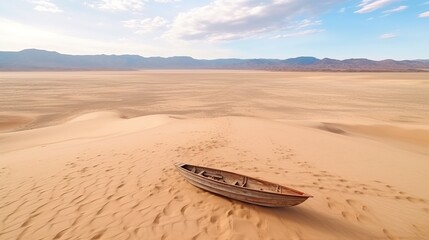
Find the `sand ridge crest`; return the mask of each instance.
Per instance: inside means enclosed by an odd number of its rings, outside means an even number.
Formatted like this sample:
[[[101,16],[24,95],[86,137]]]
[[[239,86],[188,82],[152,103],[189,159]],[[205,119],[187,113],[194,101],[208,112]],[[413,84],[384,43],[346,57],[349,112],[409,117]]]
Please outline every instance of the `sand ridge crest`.
[[[10,133],[6,133],[0,134],[0,144],[3,146],[0,152],[4,152],[31,147],[43,146],[48,144],[57,143],[62,143],[68,141],[88,140],[87,141],[99,140],[110,136],[127,134],[140,131],[151,128],[157,127],[172,121],[177,121],[177,118],[173,118],[168,115],[157,115],[143,116],[130,119],[123,118],[119,113],[111,111],[106,111],[102,112],[96,112],[80,115],[64,123],[47,127]]]
[[[76,116],[70,117],[72,118],[68,121],[66,122],[70,123],[83,121],[94,120],[102,120],[107,121],[113,119],[117,119],[124,118],[119,112],[115,111],[97,111],[99,112],[94,112],[82,114],[80,114]]]
[[[423,126],[415,126],[411,127],[401,126],[394,126],[386,124],[355,124],[333,123],[322,123],[316,128],[337,134],[348,135],[353,134],[356,136],[366,137],[378,140],[383,140],[388,143],[393,143],[400,147],[414,151],[418,151],[422,153],[429,154],[429,130]]]

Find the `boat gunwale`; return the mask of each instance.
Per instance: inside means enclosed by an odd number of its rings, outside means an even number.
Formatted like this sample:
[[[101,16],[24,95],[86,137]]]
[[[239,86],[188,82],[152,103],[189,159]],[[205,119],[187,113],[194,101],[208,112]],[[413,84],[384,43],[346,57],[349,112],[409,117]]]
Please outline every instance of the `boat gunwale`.
[[[176,168],[185,173],[190,175],[195,176],[201,179],[230,187],[238,188],[239,189],[251,191],[260,193],[276,195],[277,196],[286,196],[302,198],[312,198],[313,196],[295,189],[288,187],[275,183],[264,180],[259,179],[254,177],[250,177],[246,175],[241,174],[223,170],[195,165],[183,163],[179,163],[175,164]],[[234,185],[219,181],[214,180],[204,176],[199,175],[184,168],[186,165],[190,166],[203,168],[211,170],[219,171],[231,174],[238,175],[252,179],[265,183],[276,185],[292,191],[298,193],[296,194],[281,193],[277,192],[267,191],[255,189]]]

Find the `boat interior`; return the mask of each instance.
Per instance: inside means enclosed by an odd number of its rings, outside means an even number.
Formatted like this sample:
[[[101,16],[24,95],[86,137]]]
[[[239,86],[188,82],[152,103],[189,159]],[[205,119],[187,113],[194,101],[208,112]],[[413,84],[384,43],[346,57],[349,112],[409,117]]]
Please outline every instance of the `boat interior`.
[[[255,190],[285,194],[298,195],[304,195],[301,192],[291,189],[285,187],[277,184],[264,181],[234,173],[213,169],[196,166],[190,165],[183,165],[182,168],[200,176],[216,181],[221,182],[228,184]]]

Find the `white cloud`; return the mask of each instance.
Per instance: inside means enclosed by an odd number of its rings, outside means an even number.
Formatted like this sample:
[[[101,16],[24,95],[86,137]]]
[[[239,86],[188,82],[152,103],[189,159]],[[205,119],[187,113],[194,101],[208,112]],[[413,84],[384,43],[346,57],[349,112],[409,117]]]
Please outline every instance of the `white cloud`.
[[[98,1],[86,2],[84,4],[90,7],[102,10],[111,11],[141,11],[147,1],[148,0],[96,0]]]
[[[182,0],[154,0],[155,2],[164,3],[179,2]]]
[[[359,14],[368,13],[374,11],[380,8],[384,7],[393,2],[395,1],[393,0],[362,0],[360,4],[358,6],[361,8],[358,10],[354,12],[357,13],[361,13]]]
[[[39,11],[49,12],[54,13],[58,13],[63,11],[55,4],[49,0],[34,0],[31,2],[35,5],[34,10]]]
[[[425,12],[424,12],[418,15],[421,19],[422,18],[429,17],[429,11]]]
[[[400,12],[405,10],[409,7],[407,6],[398,6],[398,7],[391,9],[383,11],[383,13],[388,14]]]
[[[380,35],[379,38],[382,39],[389,39],[397,37],[397,35],[392,33],[387,33]]]
[[[128,28],[135,29],[135,32],[140,34],[154,31],[163,29],[164,28],[168,25],[168,21],[165,19],[161,17],[158,16],[154,18],[136,19],[135,19],[124,21],[123,22],[123,26]]]
[[[291,26],[297,18],[310,17],[319,14],[325,9],[342,0],[328,0],[324,1],[302,0],[272,0],[268,1],[250,0],[237,0],[233,1],[227,0],[216,0],[209,4],[178,14],[173,23],[171,29],[167,32],[166,37],[187,40],[229,40],[260,36],[264,34],[273,33],[277,33]]]
[[[145,41],[140,38],[136,39],[126,37],[122,37],[108,40],[104,38],[99,39],[87,38],[69,35],[22,23],[0,17],[0,45],[3,51],[18,51],[24,49],[32,48],[56,51],[67,54],[139,54],[143,56],[191,56],[199,58],[207,58],[236,57],[237,53],[230,50],[221,48],[215,45],[208,43],[195,44],[187,42],[175,41],[168,42],[161,39],[154,41]]]
[[[316,21],[309,19],[305,19],[298,22],[295,23],[297,24],[291,24],[289,28],[298,29],[302,29],[304,28],[318,26],[322,24],[322,21],[320,20],[314,20]]]
[[[304,30],[295,32],[287,33],[279,35],[277,35],[273,38],[284,38],[297,37],[302,36],[309,35],[322,32],[325,31],[322,29],[307,29],[309,30]]]

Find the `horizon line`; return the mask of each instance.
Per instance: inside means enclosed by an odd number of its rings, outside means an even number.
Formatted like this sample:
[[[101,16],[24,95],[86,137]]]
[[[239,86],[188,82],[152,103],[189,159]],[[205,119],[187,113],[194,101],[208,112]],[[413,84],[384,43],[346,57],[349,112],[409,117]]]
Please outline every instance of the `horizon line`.
[[[197,60],[224,60],[228,59],[247,60],[284,60],[300,58],[314,58],[320,60],[327,59],[343,61],[346,60],[363,60],[378,61],[376,62],[389,60],[398,61],[424,61],[429,60],[429,58],[409,59],[402,59],[384,58],[377,60],[369,58],[361,57],[356,57],[339,59],[335,58],[325,57],[322,58],[313,56],[307,56],[303,55],[294,57],[282,58],[266,58],[262,57],[248,58],[228,57],[222,58],[196,58],[192,56],[188,55],[161,56],[146,56],[134,53],[128,53],[116,54],[108,53],[86,54],[82,54],[64,53],[59,51],[35,48],[26,48],[19,50],[0,50],[0,52],[22,52],[28,50],[32,50],[49,52],[56,53],[63,55],[78,56],[103,56],[101,55],[110,56],[137,56],[145,58],[165,58],[184,57],[191,58]]]

